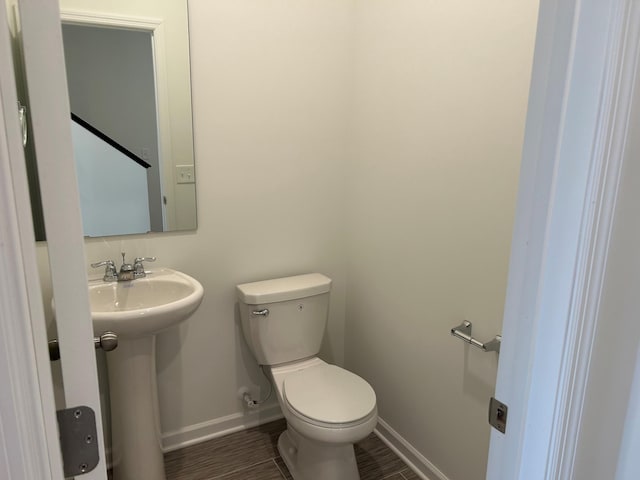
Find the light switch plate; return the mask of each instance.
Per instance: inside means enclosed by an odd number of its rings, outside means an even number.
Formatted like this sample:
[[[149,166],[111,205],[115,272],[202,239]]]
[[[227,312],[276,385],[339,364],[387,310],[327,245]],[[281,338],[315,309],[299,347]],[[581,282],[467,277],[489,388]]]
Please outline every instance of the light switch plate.
[[[191,184],[195,183],[195,171],[193,165],[176,165],[176,176],[178,184]]]

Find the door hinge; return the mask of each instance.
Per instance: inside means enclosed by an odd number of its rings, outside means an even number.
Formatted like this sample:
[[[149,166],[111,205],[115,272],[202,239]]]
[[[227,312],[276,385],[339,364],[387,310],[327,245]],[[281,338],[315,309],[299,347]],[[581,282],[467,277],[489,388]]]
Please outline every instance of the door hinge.
[[[90,407],[80,406],[57,411],[57,416],[65,477],[73,477],[92,471],[99,464],[99,453],[95,413]]]
[[[488,416],[489,424],[499,431],[504,434],[506,430],[508,410],[508,406],[492,397],[490,400]]]

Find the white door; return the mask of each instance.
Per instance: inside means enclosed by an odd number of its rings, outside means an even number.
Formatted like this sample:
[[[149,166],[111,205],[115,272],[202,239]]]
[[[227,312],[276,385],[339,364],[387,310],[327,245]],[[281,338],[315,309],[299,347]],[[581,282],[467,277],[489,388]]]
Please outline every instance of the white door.
[[[633,0],[541,0],[512,251],[496,392],[496,398],[508,406],[506,434],[492,430],[487,480],[557,480],[574,478],[573,468],[586,391],[592,357],[592,346],[597,334],[598,312],[629,115],[639,43],[640,5]]]
[[[13,69],[11,62],[1,61],[0,66],[0,261],[4,274],[0,276],[0,383],[2,387],[0,398],[0,478],[17,478],[46,480],[62,478],[62,466],[59,453],[49,454],[51,444],[57,443],[57,430],[53,400],[53,392],[46,351],[46,337],[32,333],[30,318],[36,318],[44,322],[39,285],[31,279],[37,279],[37,269],[35,265],[35,246],[32,235],[27,243],[22,239],[33,234],[30,221],[31,216],[22,148],[19,130]],[[0,59],[11,59],[11,53],[8,30],[0,28]],[[6,11],[0,7],[0,25],[6,25]],[[45,365],[45,375],[38,376],[38,365]],[[35,349],[35,344],[40,344],[40,350]]]
[[[107,480],[93,334],[89,306],[84,248],[77,183],[71,143],[70,116],[65,74],[58,2],[21,0],[19,4],[20,25],[26,77],[29,96],[28,112],[33,128],[29,136],[35,147],[37,157],[46,231],[50,272],[54,296],[64,389],[65,408],[88,407],[95,413],[96,436],[86,441],[97,443],[99,459],[96,467],[80,477],[89,480]],[[50,456],[55,457],[57,439],[51,431],[52,416],[51,375],[45,340],[45,328],[40,301],[40,290],[35,256],[34,239],[29,209],[20,219],[20,231],[25,275],[31,310],[31,319],[44,418]],[[26,179],[21,148],[14,145],[22,141],[16,129],[13,135],[7,130],[8,141],[13,144],[11,159],[13,181],[17,189],[16,197],[25,202]],[[10,115],[17,105],[15,85],[11,86],[7,75],[3,75],[2,92],[4,118],[12,124],[18,121]],[[51,478],[60,478],[59,459],[51,461]],[[8,37],[3,33],[3,53],[9,52]],[[1,9],[0,24],[6,26],[5,10]],[[11,70],[10,62],[3,62],[3,74]],[[79,415],[87,417],[87,410],[78,409]],[[21,213],[25,213],[25,203],[19,206]]]

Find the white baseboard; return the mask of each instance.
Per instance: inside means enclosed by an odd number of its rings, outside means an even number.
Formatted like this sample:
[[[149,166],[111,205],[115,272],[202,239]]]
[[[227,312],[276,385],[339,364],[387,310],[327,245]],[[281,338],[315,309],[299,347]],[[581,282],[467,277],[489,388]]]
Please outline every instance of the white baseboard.
[[[449,480],[447,476],[421,454],[397,432],[386,423],[383,419],[379,418],[377,427],[374,431],[379,438],[395,453],[423,480]]]
[[[253,427],[279,419],[283,416],[278,404],[272,404],[256,410],[252,410],[241,413],[237,413],[205,422],[185,427],[174,431],[163,433],[162,438],[163,448],[164,452],[169,452],[208,440]]]

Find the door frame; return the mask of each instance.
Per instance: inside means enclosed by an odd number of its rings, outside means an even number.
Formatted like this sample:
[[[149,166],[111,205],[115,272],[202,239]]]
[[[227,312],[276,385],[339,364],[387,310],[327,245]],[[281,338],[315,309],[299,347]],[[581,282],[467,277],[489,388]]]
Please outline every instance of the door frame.
[[[625,118],[620,109],[630,88],[628,65],[630,52],[621,39],[635,39],[634,0],[541,0],[521,177],[512,248],[501,356],[496,397],[510,405],[507,435],[492,431],[487,478],[494,480],[565,478],[575,450],[570,443],[580,424],[580,404],[589,371],[590,346],[597,323],[597,302],[606,260],[609,229],[617,191],[617,177],[622,160],[615,156],[625,142],[621,133]],[[34,339],[31,323],[20,320],[30,318],[34,325],[45,320],[38,312],[33,289],[28,303],[25,296],[37,281],[33,237],[25,236],[24,218],[31,220],[21,172],[11,166],[20,164],[19,154],[6,149],[7,127],[13,113],[6,107],[0,113],[0,178],[10,171],[13,182],[2,180],[14,200],[1,205],[3,243],[0,255],[3,265],[24,272],[24,282],[10,282],[19,292],[0,288],[1,315],[17,315],[8,334],[0,339],[0,347],[18,359],[0,373],[0,383],[11,386],[12,397],[0,396],[0,419],[8,418],[19,406],[26,412],[15,416],[15,426],[0,430],[0,443],[7,453],[7,446],[29,450],[28,458],[50,459],[21,466],[27,457],[7,456],[9,468],[40,468],[38,475],[30,473],[18,478],[61,478],[55,460],[59,455],[57,441],[46,434],[55,408],[47,374],[37,360],[43,356],[43,338]],[[6,98],[8,86],[0,83],[0,97]],[[14,383],[16,377],[24,378],[24,383]],[[68,166],[72,158],[60,159]]]
[[[506,435],[492,429],[486,478],[491,480],[542,479],[556,480],[572,478],[587,385],[592,367],[592,347],[598,331],[598,315],[625,143],[636,72],[639,33],[638,2],[633,0],[541,0],[519,189],[503,325],[503,338],[495,397],[510,406]]]

